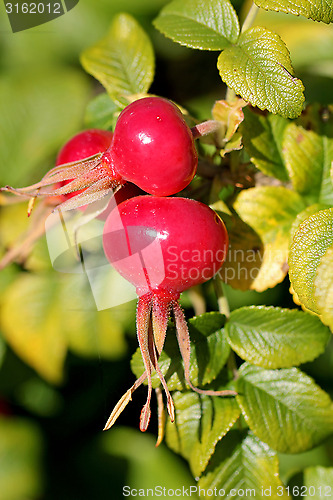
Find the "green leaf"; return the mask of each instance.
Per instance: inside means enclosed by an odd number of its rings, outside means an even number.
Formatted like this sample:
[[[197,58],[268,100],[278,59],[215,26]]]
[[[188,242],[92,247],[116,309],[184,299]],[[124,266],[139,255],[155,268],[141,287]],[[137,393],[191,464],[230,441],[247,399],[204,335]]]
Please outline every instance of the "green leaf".
[[[245,439],[241,440],[241,434],[235,431],[230,433],[218,444],[219,448],[213,457],[207,473],[199,480],[198,486],[207,491],[207,499],[210,490],[221,492],[219,496],[227,498],[231,497],[238,500],[250,497],[255,498],[270,498],[274,500],[278,500],[278,498],[287,498],[287,493],[279,477],[279,465],[278,458],[275,452],[257,438],[250,433]]]
[[[311,130],[306,130],[301,126],[291,123],[286,127],[283,143],[283,155],[288,172],[294,189],[304,196],[315,202],[333,204],[333,188],[330,177],[330,171],[333,158],[333,139],[327,137],[319,134]]]
[[[265,116],[247,108],[243,111],[245,116],[244,122],[241,126],[241,131],[243,138],[243,143],[246,150],[255,166],[265,174],[276,178],[282,181],[288,181],[289,177],[284,162],[282,155],[282,144],[283,134],[288,122],[286,119],[277,115],[269,114]]]
[[[57,283],[50,277],[42,277],[26,274],[22,274],[8,289],[3,299],[2,320],[2,328],[5,339],[18,356],[31,366],[43,377],[51,383],[59,383],[62,379],[62,373],[66,352],[66,344],[59,323],[59,304],[56,299],[58,288]],[[16,314],[19,308],[20,314]]]
[[[46,67],[39,71],[33,68],[30,72],[26,66],[23,71],[10,74],[2,74],[0,84],[0,95],[7,97],[0,100],[1,131],[0,136],[0,186],[7,184],[18,187],[37,181],[53,162],[55,153],[68,139],[82,127],[82,112],[89,97],[89,88],[83,74],[78,71],[55,67],[51,69]]]
[[[15,417],[9,418],[0,417],[0,484],[1,500],[7,500],[30,499],[40,498],[42,493],[41,489],[42,475],[42,438],[38,430],[27,421]]]
[[[315,204],[308,206],[302,211],[297,215],[292,225],[290,233],[290,242],[292,242],[293,238],[299,227],[307,218],[315,214],[321,210],[324,210],[330,208],[328,205],[320,203],[315,203]]]
[[[333,21],[333,8],[330,0],[293,0],[291,3],[290,0],[253,0],[257,5],[267,10],[279,11],[296,15],[301,15],[309,19],[316,21],[321,21],[327,24]]]
[[[333,267],[333,247],[329,247],[323,256],[318,266],[316,273],[314,284],[314,291],[316,303],[323,322],[329,326],[333,332],[333,275],[332,271]]]
[[[292,285],[300,301],[307,308],[319,314],[319,312],[314,292],[314,281],[316,276],[316,272],[321,260],[327,249],[333,245],[333,209],[329,209],[320,211],[306,219],[299,227],[295,234],[290,248],[289,261],[289,274]]]
[[[256,274],[252,272],[253,281],[250,287],[257,291],[263,291],[269,287],[272,287],[283,280],[287,272],[287,264],[289,241],[289,232],[292,224],[297,214],[305,208],[304,202],[298,194],[284,187],[261,186],[241,191],[234,204],[234,207],[240,217],[257,233],[261,240],[265,250],[260,254],[260,263],[258,266]],[[244,253],[243,260],[245,261],[249,259],[250,255]],[[244,274],[245,265],[238,271]]]
[[[236,42],[239,34],[239,24],[237,15],[229,0],[174,0],[164,8],[154,22],[155,27],[168,37],[182,45],[197,49],[210,50],[222,50],[231,44]]]
[[[147,92],[152,82],[154,75],[154,55],[152,46],[149,38],[133,17],[128,14],[121,13],[115,16],[108,33],[106,37],[93,46],[85,50],[81,56],[81,62],[85,70],[99,80],[106,89],[112,99],[122,107],[125,102],[124,97]]]
[[[227,48],[221,53],[218,59],[218,68],[222,79],[225,83],[245,100],[258,107],[281,115],[287,118],[294,118],[300,115],[304,100],[303,92],[304,88],[301,81],[293,76],[293,71],[288,50],[282,40],[277,34],[262,27],[255,27],[240,36],[237,44]]]
[[[110,97],[107,93],[102,93],[92,100],[88,105],[86,109],[85,118],[85,123],[88,128],[110,129],[114,129],[115,124],[118,116],[122,108],[117,105]]]
[[[238,396],[236,397],[245,418],[252,431],[272,448],[283,453],[298,453],[309,449],[317,445],[333,432],[333,405],[328,395],[315,384],[313,380],[296,368],[277,370],[267,370],[244,363],[241,368],[237,386]]]
[[[223,326],[225,321],[224,316],[216,312],[210,312],[194,318],[190,319],[188,325],[191,338],[191,352],[190,375],[191,381],[194,385],[201,386],[212,382],[217,376],[225,364],[230,352],[230,348],[224,334]],[[176,338],[173,330],[169,329],[163,350],[159,359],[159,365],[170,390],[183,390],[186,386],[183,365]],[[131,365],[133,373],[139,378],[144,371],[144,366],[139,348],[132,358]],[[154,389],[160,385],[160,380],[154,371],[152,379]]]
[[[310,498],[314,500],[320,500],[324,497],[328,497],[332,496],[333,474],[333,468],[327,468],[319,466],[315,467],[309,467],[304,470],[304,485],[306,488],[307,494],[307,498]]]
[[[238,309],[232,312],[225,328],[231,348],[243,359],[253,364],[266,368],[285,368],[299,365],[306,362],[311,361],[323,353],[330,337],[329,329],[325,327],[318,318],[307,313],[296,310],[283,309],[278,307],[251,306]]]
[[[240,415],[240,409],[235,399],[203,396],[193,392],[188,392],[184,393],[176,392],[173,396],[176,412],[175,423],[168,420],[166,428],[166,441],[169,447],[181,455],[188,460],[194,477],[200,476],[205,469],[210,459],[214,452],[216,445],[229,430]]]
[[[52,383],[62,382],[64,363],[68,347],[82,356],[91,357],[102,357],[112,359],[116,358],[123,354],[126,349],[126,345],[123,334],[123,329],[116,315],[112,311],[108,310],[98,312],[84,275],[74,276],[56,274],[51,272],[43,274],[21,274],[8,288],[2,299],[2,333],[8,343],[18,356],[38,372],[43,378]]]
[[[242,149],[242,137],[238,130],[239,126],[244,119],[243,108],[248,104],[242,99],[236,99],[234,102],[230,103],[224,100],[216,101],[212,111],[212,115],[215,120],[220,122],[220,128],[215,133],[214,138],[220,150],[220,154],[222,157],[232,151]]]

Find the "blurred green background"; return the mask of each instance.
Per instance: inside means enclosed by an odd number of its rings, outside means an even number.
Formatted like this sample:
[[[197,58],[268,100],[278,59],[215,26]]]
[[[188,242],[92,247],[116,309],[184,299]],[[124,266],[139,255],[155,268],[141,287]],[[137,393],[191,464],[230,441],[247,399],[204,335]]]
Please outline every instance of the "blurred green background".
[[[128,363],[136,348],[135,327],[135,302],[97,313],[87,277],[55,272],[50,265],[46,244],[42,238],[35,247],[24,268],[14,265],[1,272],[0,361],[0,500],[67,500],[106,498],[121,498],[124,484],[136,488],[152,488],[157,485],[173,488],[194,484],[186,463],[163,445],[155,450],[156,423],[153,417],[149,432],[141,434],[138,428],[140,410],[144,400],[144,391],[139,391],[131,405],[119,419],[118,426],[104,434],[102,429],[114,404],[134,380]],[[81,0],[75,8],[65,15],[40,27],[12,34],[3,3],[0,7],[0,185],[23,186],[39,179],[54,163],[57,152],[65,141],[85,126],[85,110],[88,102],[102,90],[101,86],[81,68],[78,54],[105,35],[114,14],[121,11],[131,13],[149,34],[156,52],[156,77],[150,92],[173,99],[186,107],[200,119],[208,119],[215,100],[224,98],[225,90],[216,70],[217,53],[195,51],[181,47],[166,39],[153,28],[152,21],[167,0]],[[255,22],[278,32],[289,47],[296,74],[304,80],[307,101],[333,102],[333,27],[281,14],[261,12]],[[29,226],[25,204],[0,207],[0,235],[2,252]],[[291,304],[287,282],[263,294],[227,289],[231,308],[257,303],[287,306]],[[325,445],[301,456],[281,457],[281,479],[289,480],[290,476],[306,465],[332,465],[332,447]],[[333,352],[330,346],[323,359],[318,360],[308,369],[332,395]],[[210,309],[216,306],[209,285],[205,289]],[[189,297],[185,294],[182,302],[189,315],[193,314]],[[244,2],[236,0],[232,3],[239,10]]]

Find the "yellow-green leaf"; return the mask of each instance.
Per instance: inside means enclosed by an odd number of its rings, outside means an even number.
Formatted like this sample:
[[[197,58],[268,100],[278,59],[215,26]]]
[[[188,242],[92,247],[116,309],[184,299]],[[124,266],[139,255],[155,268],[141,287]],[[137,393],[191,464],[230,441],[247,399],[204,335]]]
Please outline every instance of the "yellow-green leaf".
[[[7,290],[2,302],[2,329],[4,337],[16,354],[35,369],[41,376],[53,383],[61,382],[63,374],[63,366],[67,348],[59,322],[61,312],[57,298],[58,285],[51,275],[44,277],[27,274],[22,274]]]
[[[301,15],[309,19],[317,21],[321,21],[327,24],[333,22],[333,8],[331,0],[293,0],[292,2],[289,0],[254,0],[257,5],[267,10],[279,11],[296,15]]]
[[[262,263],[264,248],[262,240],[255,230],[248,224],[235,214],[231,216],[225,213],[219,212],[220,205],[216,208],[212,206],[220,215],[226,225],[229,237],[229,246],[225,261],[218,274],[222,281],[236,289],[245,290],[252,288],[260,271]]]
[[[329,326],[333,332],[333,245],[331,247],[327,249],[318,266],[314,282],[314,293],[317,306],[323,322]]]
[[[290,233],[290,242],[292,243],[293,238],[299,227],[301,223],[302,223],[309,217],[315,214],[321,210],[324,210],[330,208],[330,207],[325,204],[317,203],[315,203],[315,204],[307,206],[306,208],[297,215],[292,225]]]
[[[235,202],[234,207],[240,217],[257,233],[261,240],[263,245],[263,253],[261,253],[260,261],[255,278],[250,287],[258,291],[262,291],[277,284],[283,280],[288,270],[287,265],[289,241],[289,232],[292,224],[297,214],[305,208],[304,202],[298,194],[284,187],[261,186],[241,191]],[[246,259],[247,255],[242,257]]]
[[[218,68],[223,81],[245,100],[261,109],[265,109],[288,118],[294,118],[300,115],[303,106],[304,98],[303,92],[304,88],[302,82],[293,76],[293,68],[291,64],[289,53],[283,41],[277,34],[262,27],[255,27],[240,35],[237,43],[225,49],[218,58]]]
[[[81,56],[81,62],[86,71],[91,74],[102,83],[112,98],[118,103],[123,104],[123,97],[129,96],[135,94],[146,93],[152,82],[154,75],[154,55],[152,46],[149,38],[134,18],[128,14],[120,13],[114,19],[107,35],[93,46],[85,50]]]
[[[333,433],[333,404],[328,394],[324,391],[309,377],[296,368],[276,370],[267,370],[244,363],[240,370],[240,375],[237,381],[237,400],[244,416],[251,430],[263,441],[274,449],[283,453],[297,453],[305,451],[317,445],[324,439]]]
[[[285,368],[299,365],[313,360],[323,353],[330,338],[330,332],[317,317],[297,310],[283,309],[278,307],[250,306],[236,309],[231,314],[225,328],[229,342],[232,348],[243,359],[253,364],[266,368]]]
[[[317,269],[327,249],[333,246],[333,208],[320,211],[306,219],[299,227],[295,234],[290,248],[289,259],[289,272],[290,278],[293,288],[302,304],[307,308],[319,314],[320,314],[316,301],[314,284]]]
[[[294,123],[290,123],[285,130],[283,144],[283,155],[288,172],[294,189],[314,202],[333,204],[333,187],[331,182],[330,173],[331,166],[333,159],[333,139],[310,130],[306,130],[301,126],[299,126]]]
[[[50,272],[43,274],[22,274],[8,287],[2,298],[2,308],[1,315],[2,331],[6,340],[19,357],[33,368],[43,377],[51,383],[58,383],[62,381],[65,357],[69,348],[81,356],[90,357],[103,357],[109,359],[116,359],[126,351],[126,344],[121,319],[129,311],[113,310],[106,310],[98,311],[91,291],[85,275],[72,275]]]

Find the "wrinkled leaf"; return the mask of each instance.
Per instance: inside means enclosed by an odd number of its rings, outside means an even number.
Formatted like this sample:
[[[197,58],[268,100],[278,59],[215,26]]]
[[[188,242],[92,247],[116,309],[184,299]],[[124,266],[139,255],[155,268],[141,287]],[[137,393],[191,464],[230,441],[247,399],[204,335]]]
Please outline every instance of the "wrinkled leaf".
[[[260,264],[257,269],[257,275],[251,274],[255,278],[251,285],[251,288],[258,291],[262,291],[277,284],[283,280],[286,275],[288,269],[287,264],[289,240],[289,232],[294,219],[298,213],[304,209],[304,202],[297,193],[283,187],[262,186],[244,190],[239,194],[234,204],[234,207],[238,214],[259,236],[264,246],[264,250],[260,255]],[[246,259],[247,255],[242,256]],[[245,273],[242,268],[241,272]]]
[[[242,149],[242,135],[237,131],[239,126],[244,119],[243,107],[247,104],[241,99],[237,99],[235,102],[231,103],[221,100],[216,102],[213,108],[212,113],[214,120],[221,122],[221,127],[215,134],[215,139],[221,148],[220,153],[222,157],[226,154],[232,151]]]
[[[240,308],[232,312],[225,328],[231,348],[243,359],[253,364],[266,368],[285,368],[299,365],[306,362],[311,361],[323,353],[330,337],[329,329],[325,327],[318,318],[307,313],[296,310],[283,309],[276,307],[251,306]]]
[[[267,10],[279,11],[296,15],[301,15],[309,19],[316,21],[321,21],[328,24],[333,22],[333,10],[332,3],[328,0],[293,0],[291,3],[290,0],[253,0],[257,5]]]
[[[113,100],[122,107],[125,103],[123,97],[147,92],[152,82],[154,75],[154,55],[152,46],[149,38],[134,18],[128,14],[121,13],[114,17],[114,18],[107,36],[93,46],[85,50],[81,56],[81,62],[85,70],[101,82]]]
[[[297,215],[292,225],[290,232],[290,242],[292,243],[293,238],[299,227],[307,218],[315,214],[321,210],[324,210],[330,207],[325,204],[315,203],[315,204],[308,206],[302,211]]]
[[[295,190],[314,201],[322,203],[333,204],[333,188],[330,177],[330,171],[333,158],[333,139],[327,137],[319,134],[311,130],[306,130],[301,126],[299,126],[294,123],[290,123],[287,127],[285,131],[283,143],[283,155],[288,172],[292,183]]]
[[[279,498],[287,498],[287,494],[279,477],[279,465],[278,458],[275,452],[257,438],[250,433],[242,441],[240,432],[232,431],[221,442],[217,449],[218,450],[213,457],[205,475],[200,478],[198,485],[202,488],[208,490],[216,488],[218,492],[224,489],[223,497],[230,497],[239,500],[245,497],[245,491],[247,497],[258,498],[270,498],[276,500]]]
[[[314,282],[314,291],[316,303],[323,322],[329,326],[333,332],[333,246],[329,248],[323,256],[318,266]]]
[[[314,292],[314,283],[316,272],[321,260],[327,249],[333,245],[333,209],[329,209],[320,211],[306,219],[299,227],[295,234],[290,248],[289,259],[289,272],[290,278],[293,288],[302,304],[307,308],[319,314],[319,312]]]
[[[296,368],[277,370],[267,370],[244,363],[241,368],[237,386],[238,396],[236,397],[246,421],[253,432],[263,441],[274,449],[283,453],[299,453],[307,450],[317,445],[333,432],[333,405],[328,395],[315,384],[313,380]]]
[[[191,318],[188,323],[191,339],[191,353],[190,374],[191,382],[195,385],[200,387],[213,381],[217,376],[225,364],[230,352],[230,348],[224,334],[223,326],[225,321],[224,316],[216,312],[210,312],[197,317]],[[169,329],[163,350],[159,359],[159,365],[170,390],[182,390],[187,386],[184,377],[183,361],[180,354],[176,337],[172,329]],[[144,371],[144,366],[139,348],[132,358],[131,365],[133,373],[139,378]],[[154,370],[152,380],[154,389],[160,385],[160,381]]]
[[[155,27],[168,37],[182,45],[197,49],[210,50],[223,50],[224,48],[237,41],[239,30],[239,24],[237,15],[229,0],[174,0],[162,9],[159,15],[154,22]]]
[[[237,44],[225,49],[218,58],[218,68],[222,79],[225,83],[245,100],[258,107],[281,115],[287,118],[294,118],[300,115],[304,100],[303,92],[304,88],[302,82],[293,76],[293,71],[288,50],[282,40],[277,34],[262,27],[255,27],[241,34]]]
[[[282,146],[283,134],[288,122],[286,119],[278,115],[269,114],[265,116],[252,110],[245,109],[245,120],[241,127],[244,146],[255,166],[265,174],[276,178],[282,181],[288,181],[289,177],[286,169],[282,155]]]
[[[211,456],[213,455],[216,445],[229,430],[240,415],[240,409],[234,398],[228,398],[201,396],[194,392],[184,393],[176,392],[173,396],[176,412],[176,416],[174,424],[168,419],[166,431],[166,441],[169,447],[181,455],[189,461],[192,472],[195,477],[200,475],[205,469]]]

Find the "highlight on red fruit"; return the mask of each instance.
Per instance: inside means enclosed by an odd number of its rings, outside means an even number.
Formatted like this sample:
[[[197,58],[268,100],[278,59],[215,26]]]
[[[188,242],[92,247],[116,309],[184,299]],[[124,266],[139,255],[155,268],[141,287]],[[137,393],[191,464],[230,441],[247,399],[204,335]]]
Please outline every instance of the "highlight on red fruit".
[[[235,391],[215,391],[200,389],[193,386],[190,380],[190,340],[186,320],[178,301],[181,292],[193,286],[213,278],[220,268],[226,256],[228,245],[228,235],[224,224],[214,211],[200,202],[180,197],[168,198],[149,196],[141,196],[132,198],[121,204],[107,218],[103,233],[103,243],[105,255],[118,272],[135,286],[139,297],[137,311],[137,336],[145,368],[145,372],[124,395],[115,407],[105,427],[110,428],[131,398],[134,391],[147,377],[148,383],[148,396],[140,417],[140,430],[145,431],[149,425],[152,388],[151,376],[153,368],[157,372],[167,397],[167,407],[171,420],[174,421],[174,405],[165,380],[157,361],[163,348],[169,316],[173,313],[180,351],[184,362],[184,373],[187,384],[195,391],[207,395],[235,395]]]
[[[198,158],[194,142],[194,136],[178,107],[166,99],[158,97],[145,97],[131,103],[121,113],[117,121],[111,143],[111,132],[101,131],[88,131],[91,135],[84,150],[78,156],[69,154],[72,150],[81,149],[82,143],[79,138],[74,138],[66,145],[63,153],[57,162],[57,166],[50,170],[38,183],[22,188],[5,187],[1,189],[24,197],[40,197],[61,196],[67,198],[57,207],[63,210],[74,209],[101,199],[112,191],[115,191],[126,182],[132,182],[147,193],[162,196],[172,195],[184,189],[191,181],[196,173]]]
[[[133,102],[122,111],[117,120],[110,154],[114,167],[123,178],[132,182],[148,193],[160,196],[168,196],[182,191],[191,181],[195,175],[198,162],[198,158],[194,143],[193,135],[178,107],[168,100],[160,97],[146,97]]]

